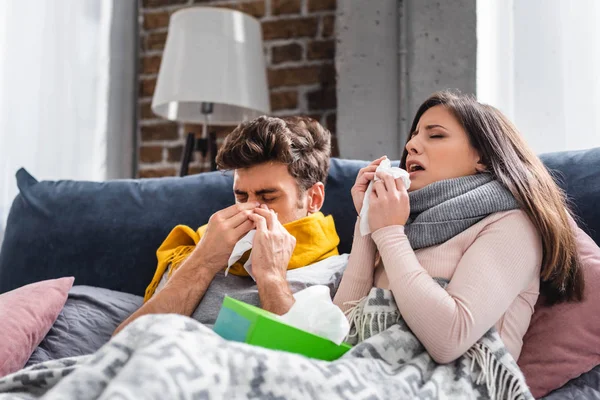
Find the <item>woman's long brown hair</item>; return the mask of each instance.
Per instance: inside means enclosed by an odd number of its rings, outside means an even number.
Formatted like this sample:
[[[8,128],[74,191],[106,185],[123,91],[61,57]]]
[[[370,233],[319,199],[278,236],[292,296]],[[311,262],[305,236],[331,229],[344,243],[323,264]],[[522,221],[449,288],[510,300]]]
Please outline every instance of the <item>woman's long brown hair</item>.
[[[543,251],[540,291],[548,305],[568,301],[579,301],[583,300],[584,281],[581,266],[576,247],[575,235],[569,221],[569,210],[565,196],[541,161],[526,143],[514,125],[497,108],[477,102],[473,97],[445,91],[435,93],[420,106],[414,118],[410,132],[414,132],[422,115],[430,108],[440,105],[452,112],[468,134],[471,144],[479,153],[482,162],[498,181],[508,188],[519,203],[541,235]],[[406,147],[401,160],[401,167],[405,168],[407,153]]]

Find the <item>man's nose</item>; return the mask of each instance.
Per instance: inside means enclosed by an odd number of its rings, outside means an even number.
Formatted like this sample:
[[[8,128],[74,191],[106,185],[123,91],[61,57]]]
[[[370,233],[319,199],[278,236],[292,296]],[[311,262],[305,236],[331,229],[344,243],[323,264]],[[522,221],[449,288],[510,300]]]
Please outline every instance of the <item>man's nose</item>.
[[[247,202],[256,202],[261,203],[261,199],[257,195],[253,194],[250,194],[249,193]]]

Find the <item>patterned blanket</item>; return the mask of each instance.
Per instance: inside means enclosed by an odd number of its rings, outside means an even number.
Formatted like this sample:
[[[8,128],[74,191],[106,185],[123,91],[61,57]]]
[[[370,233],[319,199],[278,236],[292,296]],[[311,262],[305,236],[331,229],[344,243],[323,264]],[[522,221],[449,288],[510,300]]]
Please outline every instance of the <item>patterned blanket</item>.
[[[0,379],[0,399],[139,399],[143,398],[170,399],[403,399],[478,399],[501,398],[532,399],[521,374],[496,332],[492,330],[477,344],[486,348],[487,357],[496,357],[508,366],[507,372],[495,375],[480,368],[484,363],[466,355],[447,365],[436,364],[402,320],[384,331],[361,342],[339,360],[327,362],[224,340],[208,328],[190,318],[171,314],[145,316],[136,320],[93,355],[41,363]],[[490,380],[481,376],[493,377],[492,383],[511,378],[516,391],[490,393]]]

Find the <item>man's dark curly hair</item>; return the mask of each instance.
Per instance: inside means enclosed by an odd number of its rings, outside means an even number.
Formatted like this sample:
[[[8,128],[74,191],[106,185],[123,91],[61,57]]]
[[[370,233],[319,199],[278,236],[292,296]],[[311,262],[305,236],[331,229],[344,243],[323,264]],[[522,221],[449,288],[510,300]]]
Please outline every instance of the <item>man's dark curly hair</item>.
[[[232,133],[228,135],[218,153],[215,159],[220,170],[231,170],[251,167],[268,162],[278,162],[287,165],[290,175],[295,178],[302,193],[318,182],[325,184],[329,172],[331,148],[331,133],[315,120],[307,117],[292,117],[282,118],[262,116],[251,121],[245,122],[236,127]]]

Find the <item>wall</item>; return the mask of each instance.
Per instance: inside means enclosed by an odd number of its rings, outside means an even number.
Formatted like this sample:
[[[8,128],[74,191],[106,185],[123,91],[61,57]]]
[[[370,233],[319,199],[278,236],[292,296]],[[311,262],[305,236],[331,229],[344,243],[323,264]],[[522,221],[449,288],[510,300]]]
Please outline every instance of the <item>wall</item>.
[[[254,0],[234,1],[214,0],[210,1],[176,0],[140,0],[140,59],[139,82],[139,167],[138,174],[141,178],[177,175],[186,133],[192,131],[199,135],[203,132],[199,125],[184,125],[161,119],[152,113],[150,106],[167,34],[170,14],[182,8],[192,6],[212,6],[232,8],[252,15],[261,21],[271,98],[272,114],[277,116],[298,115],[308,115],[318,120],[335,134],[337,101],[336,86],[336,75],[334,65],[335,44],[334,36],[336,0]],[[205,172],[209,167],[209,162],[196,154],[189,173]],[[220,143],[233,127],[218,128]],[[334,136],[334,152],[337,153],[336,140]]]
[[[336,65],[339,72],[338,85],[339,145],[341,154],[347,158],[359,158],[371,160],[385,154],[391,157],[396,157],[398,148],[399,68],[397,27],[398,23],[398,8],[397,1],[383,0],[372,0],[368,2],[356,2],[349,0],[341,0],[338,7],[338,50],[336,58]]]
[[[339,70],[338,93],[338,135],[341,154],[353,158],[372,159],[385,154],[392,158],[399,158],[414,114],[421,103],[433,92],[447,88],[458,89],[464,93],[475,93],[477,49],[476,28],[476,0],[373,0],[366,3],[349,0],[340,0],[338,7],[338,50],[335,60]]]

